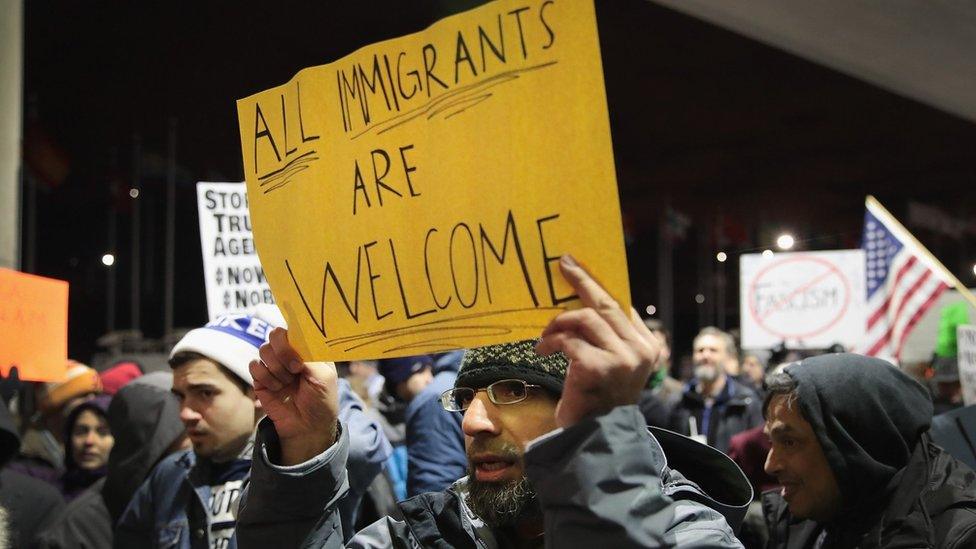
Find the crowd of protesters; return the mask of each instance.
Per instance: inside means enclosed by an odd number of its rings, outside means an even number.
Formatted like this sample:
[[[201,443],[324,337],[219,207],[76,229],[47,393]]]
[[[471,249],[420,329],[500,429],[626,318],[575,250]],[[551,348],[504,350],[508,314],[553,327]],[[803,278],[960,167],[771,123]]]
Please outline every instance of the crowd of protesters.
[[[137,363],[121,362],[101,372],[72,361],[62,382],[41,384],[4,380],[0,432],[0,547],[489,547],[976,547],[976,472],[938,445],[932,415],[962,406],[948,376],[940,375],[936,389],[883,360],[840,352],[740,353],[734,333],[704,326],[686,349],[675,348],[667,326],[620,309],[595,281],[567,256],[559,266],[585,307],[558,315],[536,339],[445,353],[339,364],[303,362],[289,343],[285,321],[274,306],[220,318],[187,333],[169,352],[169,370],[144,373]],[[692,359],[686,379],[671,360],[687,353]]]

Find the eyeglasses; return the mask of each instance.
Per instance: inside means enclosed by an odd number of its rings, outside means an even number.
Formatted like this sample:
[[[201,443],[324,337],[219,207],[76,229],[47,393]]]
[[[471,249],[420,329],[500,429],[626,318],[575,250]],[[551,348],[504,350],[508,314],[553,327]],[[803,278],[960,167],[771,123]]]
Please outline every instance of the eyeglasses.
[[[529,384],[522,380],[514,379],[498,380],[484,388],[478,389],[459,387],[445,391],[441,396],[441,404],[447,411],[464,412],[473,400],[477,392],[486,391],[491,402],[498,405],[514,404],[525,400],[528,396],[528,388],[541,388],[541,386]]]

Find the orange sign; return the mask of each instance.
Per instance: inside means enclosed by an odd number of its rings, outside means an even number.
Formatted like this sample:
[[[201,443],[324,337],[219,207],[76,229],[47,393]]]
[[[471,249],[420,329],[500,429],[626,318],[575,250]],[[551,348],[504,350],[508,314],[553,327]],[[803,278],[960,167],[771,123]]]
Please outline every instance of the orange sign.
[[[64,281],[31,275],[7,269],[0,269],[0,372],[7,377],[12,366],[17,366],[20,379],[32,381],[61,381],[65,378],[67,355],[68,298],[69,284]]]

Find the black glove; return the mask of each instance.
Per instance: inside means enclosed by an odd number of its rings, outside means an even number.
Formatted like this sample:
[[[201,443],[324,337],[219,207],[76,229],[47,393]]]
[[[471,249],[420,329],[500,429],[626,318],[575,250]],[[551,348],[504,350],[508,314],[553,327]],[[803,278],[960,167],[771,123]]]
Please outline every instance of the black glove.
[[[20,380],[17,366],[11,366],[7,376],[3,376],[0,373],[0,396],[3,400],[5,405],[9,402],[12,397],[19,391],[22,386],[22,382]]]

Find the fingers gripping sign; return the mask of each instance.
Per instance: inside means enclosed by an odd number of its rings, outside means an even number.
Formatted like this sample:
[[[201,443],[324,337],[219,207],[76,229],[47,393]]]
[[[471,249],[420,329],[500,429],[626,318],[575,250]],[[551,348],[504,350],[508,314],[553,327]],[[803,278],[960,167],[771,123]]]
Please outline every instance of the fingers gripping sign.
[[[265,412],[274,424],[281,444],[281,459],[284,466],[300,463],[317,455],[332,445],[336,437],[339,408],[337,374],[334,363],[328,362],[304,362],[288,341],[287,329],[275,328],[270,334],[268,342],[260,347],[260,361],[251,361],[249,368],[254,381],[254,388]]]
[[[570,361],[562,395],[556,410],[557,425],[568,428],[587,416],[609,412],[614,407],[637,403],[641,390],[646,384],[660,351],[659,343],[633,309],[626,313],[610,295],[568,254],[560,259],[560,271],[582,301],[584,308],[561,313],[545,328],[536,349],[539,354],[546,355],[561,351]]]

